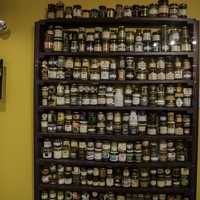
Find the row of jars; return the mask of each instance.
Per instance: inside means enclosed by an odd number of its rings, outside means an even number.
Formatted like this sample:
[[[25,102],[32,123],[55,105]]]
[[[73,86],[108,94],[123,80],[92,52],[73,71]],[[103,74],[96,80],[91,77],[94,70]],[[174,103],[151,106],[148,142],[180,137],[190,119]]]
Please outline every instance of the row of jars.
[[[191,135],[191,124],[192,120],[190,115],[186,114],[170,112],[165,112],[159,113],[153,112],[137,111],[121,112],[123,113],[117,112],[75,112],[67,111],[66,113],[62,112],[57,112],[51,111],[48,113],[43,113],[41,116],[41,132],[52,133],[58,132],[62,132],[78,134],[106,134],[139,135],[168,135]]]
[[[128,188],[132,187],[135,188],[142,187],[140,188],[153,187],[163,188],[166,187],[185,187],[189,185],[189,178],[190,172],[188,168],[169,168],[147,169],[148,168],[133,169],[123,168],[125,169],[116,168],[118,169],[104,168],[86,168],[74,166],[75,167],[59,165],[52,165],[41,169],[41,182],[44,184],[55,184],[64,185],[62,184],[71,185],[82,185],[95,186],[106,187],[104,186],[113,187],[121,187]]]
[[[174,58],[170,57],[146,58],[120,57],[119,60],[113,59],[84,59],[68,57],[60,56],[58,58],[50,57],[49,60],[43,60],[41,67],[41,76],[43,80],[51,79],[74,80],[92,80],[96,81],[101,80],[161,80],[171,80],[192,79],[192,64],[188,58],[184,58],[176,57]]]
[[[113,29],[98,27],[95,28],[95,31],[87,31],[84,27],[80,27],[79,30],[67,31],[63,30],[63,26],[49,26],[45,34],[44,45],[44,51],[57,51],[74,52],[72,53],[81,52],[126,52],[124,51],[133,52],[169,52],[178,52],[182,51],[184,52],[188,52],[192,51],[194,39],[189,36],[189,32],[188,27],[174,28],[163,25],[160,30],[142,29],[136,29],[136,31],[121,26],[117,29]]]
[[[97,8],[87,9],[83,9],[81,5],[67,6],[64,5],[63,1],[59,1],[55,4],[48,4],[47,15],[48,20],[49,19],[60,18],[72,19],[70,18],[111,18],[134,17],[170,17],[175,18],[179,17],[183,18],[187,17],[187,4],[183,3],[178,4],[174,3],[169,4],[168,0],[159,0],[158,3],[154,4],[153,3],[148,5],[132,5],[134,6],[118,4],[113,8],[107,8],[106,6],[102,5],[101,5]]]
[[[43,106],[59,106],[63,105],[82,106],[97,106],[95,105],[104,106],[113,106],[117,107],[130,106],[155,106],[178,107],[191,107],[192,103],[192,88],[184,85],[178,84],[176,86],[172,85],[167,85],[162,84],[154,85],[129,85],[118,87],[120,86],[100,85],[96,86],[82,85],[76,84],[68,85],[59,84],[57,85],[41,86],[41,92],[42,96],[41,102]]]
[[[89,192],[91,193],[86,192],[78,193],[79,192],[61,191],[57,191],[51,190],[49,191],[42,191],[40,196],[40,200],[189,200],[191,199],[187,196],[189,195],[170,194],[134,194],[130,193],[124,194],[118,194],[110,193],[112,192],[107,193]]]
[[[164,140],[159,142],[154,142],[146,140],[142,141],[131,142],[121,142],[99,141],[82,141],[63,139],[56,139],[52,140],[48,139],[44,139],[42,146],[41,156],[46,159],[78,159],[92,161],[99,161],[122,162],[134,162],[138,163],[145,162],[157,162],[178,161],[183,162],[189,159],[189,145],[181,140],[176,142],[168,140],[168,141]]]

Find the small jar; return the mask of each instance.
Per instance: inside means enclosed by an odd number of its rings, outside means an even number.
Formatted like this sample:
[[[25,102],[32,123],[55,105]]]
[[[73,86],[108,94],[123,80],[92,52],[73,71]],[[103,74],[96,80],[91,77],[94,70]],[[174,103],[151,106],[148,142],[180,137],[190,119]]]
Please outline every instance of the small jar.
[[[46,32],[45,35],[44,46],[44,50],[47,51],[52,51],[54,46],[54,35],[53,26],[50,26]]]
[[[107,16],[107,10],[106,6],[102,6],[104,5],[100,6],[99,7],[99,17],[102,18],[106,18]]]
[[[169,9],[168,0],[160,0],[158,1],[159,11],[159,16],[164,17],[168,17]]]
[[[139,173],[138,169],[133,169],[131,179],[131,187],[136,188],[140,187],[139,186]]]
[[[54,38],[53,47],[53,51],[62,51],[63,49],[63,42],[62,38],[58,37],[56,38]]]
[[[131,180],[130,173],[129,169],[125,168],[123,171],[122,183],[122,187],[126,188],[130,188],[131,184]]]
[[[55,13],[56,9],[55,4],[48,4],[47,17],[47,19],[54,19],[55,18],[55,14],[57,13]]]
[[[147,169],[141,169],[140,174],[140,184],[141,188],[147,188],[149,185],[149,179],[150,181],[149,173]]]
[[[161,35],[159,31],[155,31],[157,32],[153,32],[152,35],[152,43],[151,50],[154,52],[160,52],[161,50]]]
[[[169,34],[169,39],[170,51],[174,52],[178,52],[181,51],[180,40],[180,33],[178,29],[174,28],[172,29],[171,30]]]
[[[114,18],[115,16],[115,10],[112,8],[108,8],[107,11],[107,17],[110,18]]]
[[[178,16],[179,6],[177,4],[173,3],[169,5],[169,16],[173,18],[177,18]]]
[[[128,163],[133,162],[133,154],[134,156],[133,144],[129,143],[127,143],[127,147],[126,156],[127,162],[130,162]]]
[[[182,18],[186,18],[187,16],[187,4],[186,4],[183,3],[179,5],[178,14],[178,16]]]
[[[147,78],[147,64],[144,59],[145,58],[139,58],[136,66],[137,72],[137,79],[140,80],[146,80]]]
[[[125,17],[132,17],[132,8],[129,6],[124,6],[124,10],[123,15]]]
[[[152,17],[156,17],[158,14],[158,5],[156,4],[150,4],[149,7],[149,16]]]
[[[82,17],[82,7],[79,5],[74,5],[73,8],[73,17],[77,18]]]
[[[118,155],[117,147],[117,143],[116,142],[112,142],[110,154],[110,161],[113,162],[118,162],[119,158]]]
[[[119,158],[119,162],[125,162],[126,160],[126,143],[118,143],[118,148],[119,156],[118,154]]]
[[[114,185],[113,171],[112,169],[107,169],[106,183],[106,186],[111,187]]]
[[[157,172],[157,187],[160,188],[164,188],[165,186],[165,182],[164,169],[158,169]]]
[[[65,18],[67,19],[71,19],[73,16],[73,11],[72,7],[68,6],[67,6],[65,10]]]
[[[157,68],[155,60],[152,58],[149,63],[148,70],[148,80],[157,80],[158,79],[157,76]]]
[[[124,101],[123,90],[122,88],[116,88],[115,92],[116,90],[115,94],[114,99],[114,105],[117,107],[122,107],[124,105]]]
[[[123,17],[124,13],[123,6],[124,5],[118,4],[116,6],[116,13],[115,18],[119,18]]]
[[[61,159],[62,157],[62,144],[60,140],[55,140],[53,143],[53,158],[56,159]]]
[[[56,5],[56,18],[64,18],[64,3],[61,1],[59,1]]]

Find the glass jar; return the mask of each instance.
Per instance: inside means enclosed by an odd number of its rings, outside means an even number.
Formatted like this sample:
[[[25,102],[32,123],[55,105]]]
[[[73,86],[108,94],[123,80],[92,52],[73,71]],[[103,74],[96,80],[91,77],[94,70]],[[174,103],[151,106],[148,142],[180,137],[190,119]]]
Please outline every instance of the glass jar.
[[[115,10],[112,8],[107,8],[107,17],[110,18],[114,18],[115,16]]]
[[[112,52],[116,52],[118,49],[117,40],[116,39],[112,39],[111,41],[110,39],[110,45],[109,50]]]
[[[49,26],[49,27],[45,34],[44,46],[44,50],[47,51],[52,51],[54,47],[54,33],[53,26]]]
[[[145,86],[145,85],[141,87],[141,101],[140,102],[141,106],[147,106],[148,104],[148,86]]]
[[[134,169],[132,170],[131,183],[131,187],[136,188],[140,187],[139,186],[139,173],[138,169]]]
[[[126,17],[132,17],[132,10],[131,6],[124,6],[123,16]]]
[[[53,47],[53,51],[62,51],[63,49],[63,42],[62,38],[58,37],[56,38],[54,37]]]
[[[140,16],[143,17],[148,17],[149,11],[149,10],[148,6],[141,6],[140,9],[141,9]]]
[[[151,159],[152,162],[156,162],[159,161],[159,155],[158,144],[155,142],[151,142],[150,145]]]
[[[152,43],[151,48],[153,52],[160,52],[161,50],[161,34],[158,30],[157,32],[153,32],[152,35]]]
[[[65,10],[65,18],[67,19],[71,19],[73,16],[73,11],[72,7],[68,6],[67,6]]]
[[[55,14],[57,13],[55,13],[56,9],[55,4],[48,4],[47,17],[47,19],[54,19],[55,18]]]
[[[179,6],[177,4],[173,3],[169,5],[169,16],[173,18],[177,18],[178,16]]]
[[[62,1],[58,1],[60,2],[56,3],[56,18],[64,18],[64,3]]]
[[[174,78],[175,75],[174,72],[174,68],[172,62],[169,60],[166,64],[166,80],[174,80],[175,76]]]
[[[157,80],[158,79],[157,76],[157,68],[155,60],[152,58],[151,59],[148,66],[148,80]]]
[[[119,18],[123,17],[124,14],[123,5],[119,4],[117,4],[115,10],[116,8],[116,11],[115,18]]]
[[[125,80],[125,61],[124,57],[121,57],[119,62],[118,73],[118,80]]]
[[[159,57],[156,64],[158,72],[157,77],[158,80],[165,80],[166,78],[165,63],[165,61],[163,57]]]
[[[174,77],[176,80],[181,80],[183,77],[183,72],[182,63],[180,59],[178,58],[180,57],[176,57],[175,62]]]
[[[150,160],[150,152],[149,145],[149,141],[143,141],[142,144],[142,160],[145,162],[149,162]]]
[[[118,150],[119,156],[118,154],[119,158],[119,162],[125,162],[126,160],[126,143],[124,143],[120,142],[119,144],[118,142]]]
[[[104,5],[100,6],[99,7],[99,17],[102,18],[106,18],[107,16],[107,10],[106,6],[102,6]]]
[[[168,0],[160,0],[158,1],[159,11],[159,16],[164,17],[168,17],[169,9]]]
[[[145,58],[139,58],[137,64],[136,63],[137,76],[136,76],[138,80],[146,80],[147,78],[147,64],[144,59]]]
[[[182,18],[186,18],[187,16],[187,4],[186,4],[183,3],[179,5],[178,14],[178,16]]]
[[[192,75],[191,64],[189,59],[185,58],[184,60],[183,58],[183,79],[188,79],[188,80],[192,79]]]
[[[168,52],[169,50],[169,46],[168,42],[169,44],[168,39],[168,26],[166,25],[162,25],[161,32],[161,38],[162,44],[161,45],[162,47],[161,48],[163,52]]]
[[[166,135],[167,133],[167,118],[166,114],[162,113],[161,113],[159,121],[159,133],[162,135]]]
[[[155,85],[150,85],[149,88],[149,98],[148,96],[149,100],[149,105],[154,106],[156,105],[157,96],[156,87]]]
[[[91,62],[90,75],[90,80],[97,80],[95,81],[100,80],[99,65],[97,59],[93,59]]]
[[[130,173],[129,169],[125,168],[123,171],[122,183],[122,187],[126,188],[130,188],[131,184],[131,180]]]
[[[158,11],[159,11],[158,9],[158,5],[156,4],[150,4],[149,7],[149,16],[152,17],[156,17],[158,15]]]
[[[181,32],[181,51],[189,52],[193,50],[192,49],[191,40],[189,36],[189,31],[187,26],[183,26],[185,27],[182,27]]]
[[[79,5],[74,5],[73,8],[73,17],[76,17],[74,18],[78,17],[77,18],[82,17],[82,7]]]
[[[141,169],[140,172],[140,187],[142,188],[146,188],[149,186],[150,176],[149,178],[149,173],[147,169]]]
[[[117,69],[116,62],[114,59],[111,59],[110,64],[109,79],[110,80],[116,80],[117,76],[117,72],[116,67]]]
[[[178,52],[181,51],[180,40],[180,33],[178,29],[174,28],[169,32],[169,39],[170,51],[174,52]]]

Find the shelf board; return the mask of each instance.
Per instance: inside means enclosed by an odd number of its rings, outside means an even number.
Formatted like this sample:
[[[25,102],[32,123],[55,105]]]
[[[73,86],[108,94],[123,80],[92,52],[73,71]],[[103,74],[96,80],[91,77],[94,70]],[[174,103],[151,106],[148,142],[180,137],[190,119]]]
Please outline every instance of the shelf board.
[[[107,58],[111,57],[128,56],[135,56],[133,57],[140,56],[149,56],[147,57],[154,56],[182,56],[193,57],[194,55],[194,53],[192,52],[75,52],[77,53],[66,52],[60,51],[62,52],[40,52],[39,54],[41,59],[47,56],[61,56],[78,57],[104,57],[102,58],[106,57]]]
[[[147,140],[156,141],[165,140],[183,140],[192,141],[192,136],[188,135],[179,136],[175,135],[157,135],[153,136],[149,135],[120,135],[112,134],[114,135],[98,134],[82,134],[64,133],[44,133],[40,132],[36,135],[40,138],[44,138],[49,137],[47,138],[53,137],[51,138],[58,137],[74,139],[92,139],[97,140],[122,141],[128,141]]]
[[[76,166],[79,165],[77,166],[98,167],[104,167],[111,168],[115,167],[117,168],[121,167],[122,168],[126,167],[135,168],[157,168],[164,167],[168,168],[173,167],[186,167],[190,168],[192,167],[192,163],[187,161],[185,162],[150,162],[134,163],[122,162],[96,161],[81,160],[63,159],[39,159],[38,161],[40,165],[51,164],[51,163]]]
[[[65,80],[57,79],[53,79],[51,80],[40,80],[39,83],[38,81],[39,85],[50,84],[92,84],[96,85],[103,84],[117,84],[115,85],[124,84],[184,84],[193,85],[194,83],[194,81],[192,80],[121,80],[101,80],[97,81],[89,80]]]
[[[114,187],[100,187],[90,186],[72,185],[58,185],[44,184],[40,184],[40,189],[47,189],[60,190],[75,191],[79,192],[77,191],[100,192],[114,192],[119,193],[119,192],[138,193],[166,193],[177,194],[175,193],[184,194],[190,194],[191,192],[192,191],[188,188],[172,187],[174,188],[156,188],[152,187],[144,188],[132,188]]]
[[[127,27],[157,27],[163,24],[169,25],[171,26],[175,25],[176,26],[181,26],[190,24],[195,22],[195,20],[190,18],[173,18],[153,17],[123,17],[118,19],[112,18],[77,18],[67,19],[63,18],[51,19],[40,20],[38,23],[41,25],[45,26],[54,25],[61,25],[66,28],[73,28],[82,26],[87,27],[94,27],[98,26],[111,27],[109,26],[115,27],[123,25]]]
[[[41,111],[50,110],[92,110],[96,111],[94,110],[117,111],[128,111],[132,110],[149,111],[171,111],[186,112],[191,113],[193,112],[193,108],[189,107],[179,107],[181,108],[173,107],[163,107],[141,106],[126,106],[122,107],[104,106],[39,106],[39,110]]]

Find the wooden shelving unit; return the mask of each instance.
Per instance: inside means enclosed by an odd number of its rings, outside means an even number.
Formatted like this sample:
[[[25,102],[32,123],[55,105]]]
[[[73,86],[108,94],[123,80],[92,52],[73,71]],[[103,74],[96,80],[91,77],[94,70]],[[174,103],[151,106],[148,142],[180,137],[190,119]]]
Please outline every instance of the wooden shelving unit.
[[[190,195],[192,200],[196,200],[197,166],[198,116],[198,85],[199,81],[198,54],[199,49],[198,48],[198,20],[185,18],[186,19],[160,18],[147,18],[141,17],[139,18],[129,18],[113,19],[109,18],[105,19],[64,19],[42,20],[36,23],[35,28],[35,63],[34,70],[35,74],[34,95],[34,132],[35,154],[35,200],[40,200],[40,192],[42,189],[46,190],[55,189],[53,190],[76,191],[117,192],[149,193],[184,194]],[[44,37],[44,33],[49,25],[59,25],[68,28],[76,28],[81,26],[86,27],[94,27],[98,26],[105,27],[117,27],[121,25],[128,27],[159,27],[164,24],[176,26],[178,27],[186,25],[189,26],[193,34],[193,38],[197,38],[197,48],[192,51],[194,52],[144,52],[140,53],[130,52],[111,52],[107,53],[89,52],[80,53],[60,52],[44,52],[42,48]],[[154,81],[148,80],[141,81],[139,80],[114,81],[108,80],[94,81],[86,80],[42,80],[40,77],[41,63],[42,59],[50,57],[51,56],[64,56],[88,58],[92,58],[96,57],[101,58],[115,58],[119,56],[147,57],[170,56],[177,56],[189,58],[193,61],[193,80],[158,80]],[[151,112],[170,111],[182,113],[192,114],[192,134],[180,136],[172,135],[157,135],[153,136],[145,135],[125,135],[87,134],[77,134],[61,132],[51,133],[45,133],[40,131],[40,116],[42,112],[51,110],[60,111],[66,110],[79,111],[125,111],[134,110]],[[144,84],[148,85],[153,84],[185,84],[193,87],[193,94],[192,107],[189,108],[185,107],[159,107],[145,106],[118,107],[110,106],[41,106],[40,87],[44,85],[59,84],[88,84],[97,85],[101,84],[108,85]],[[140,140],[160,141],[161,140],[184,140],[191,143],[191,160],[184,162],[156,162],[142,163],[112,162],[76,160],[71,160],[41,159],[41,145],[40,140],[45,138],[57,138],[84,139],[116,141],[128,141],[130,142]],[[40,166],[52,164],[64,164],[72,166],[76,165],[83,166],[107,166],[113,168],[122,167],[136,168],[145,167],[149,168],[170,167],[186,167],[190,168],[191,172],[190,174],[191,178],[190,186],[186,188],[179,187],[165,188],[126,188],[81,186],[73,185],[61,185],[41,184],[40,179]]]

